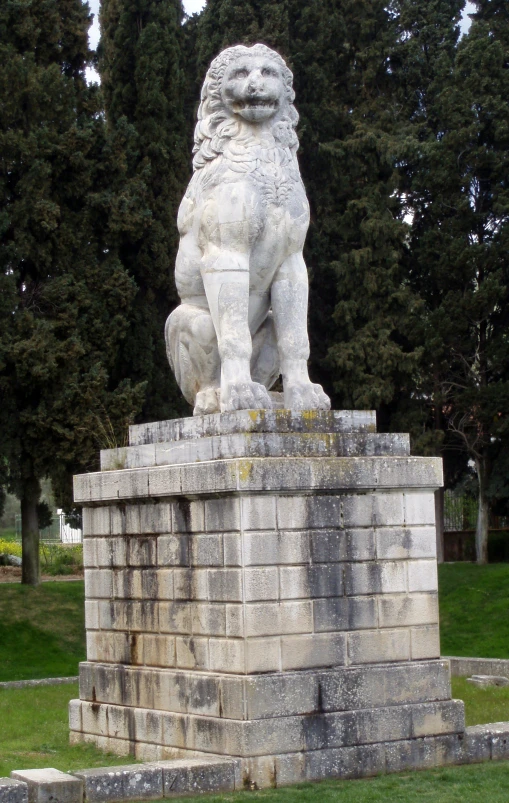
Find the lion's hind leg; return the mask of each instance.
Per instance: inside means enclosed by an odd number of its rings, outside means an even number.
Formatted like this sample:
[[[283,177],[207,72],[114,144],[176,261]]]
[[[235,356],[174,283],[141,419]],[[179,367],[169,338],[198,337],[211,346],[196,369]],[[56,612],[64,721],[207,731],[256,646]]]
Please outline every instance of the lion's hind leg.
[[[183,303],[172,312],[166,322],[165,335],[167,355],[178,384],[185,398],[194,407],[193,415],[209,414],[220,411],[219,396],[221,369],[216,335],[212,319],[208,310],[196,305]]]

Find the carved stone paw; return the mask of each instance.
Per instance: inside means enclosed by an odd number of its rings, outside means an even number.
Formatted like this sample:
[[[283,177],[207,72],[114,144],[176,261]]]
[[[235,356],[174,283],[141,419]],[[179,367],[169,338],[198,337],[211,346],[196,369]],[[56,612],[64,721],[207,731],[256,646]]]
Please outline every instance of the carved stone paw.
[[[266,388],[261,384],[254,382],[228,382],[221,391],[221,412],[227,412],[244,409],[272,409],[272,402]]]
[[[321,385],[312,383],[310,382],[297,382],[286,385],[284,389],[284,405],[286,409],[295,410],[329,410],[331,406],[330,398],[324,392]]]
[[[220,412],[219,389],[213,388],[206,388],[206,389],[197,393],[195,401],[195,406],[193,411],[193,415],[205,415]]]

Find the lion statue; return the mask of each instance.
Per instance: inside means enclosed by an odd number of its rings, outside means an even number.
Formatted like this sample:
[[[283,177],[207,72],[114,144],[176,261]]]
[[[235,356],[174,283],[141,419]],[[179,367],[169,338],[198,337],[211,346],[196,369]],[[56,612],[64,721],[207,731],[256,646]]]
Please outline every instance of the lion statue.
[[[166,323],[165,336],[169,361],[184,396],[197,415],[246,409],[271,409],[272,401],[268,391],[282,374],[285,408],[293,410],[330,409],[330,401],[320,386],[311,382],[308,372],[309,343],[307,329],[308,277],[302,251],[309,222],[309,208],[296,157],[298,142],[295,130],[299,116],[294,106],[293,76],[280,55],[264,45],[236,46],[224,50],[212,61],[204,82],[195,133],[194,172],[177,215],[180,240],[175,276],[181,305],[171,313]]]

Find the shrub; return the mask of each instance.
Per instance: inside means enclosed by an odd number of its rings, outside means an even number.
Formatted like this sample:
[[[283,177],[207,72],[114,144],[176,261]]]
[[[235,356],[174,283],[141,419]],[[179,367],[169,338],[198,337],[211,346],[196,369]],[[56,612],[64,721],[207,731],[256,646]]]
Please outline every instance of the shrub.
[[[83,567],[83,548],[81,544],[70,545],[56,544],[41,544],[40,550],[41,560],[41,571],[46,574],[53,575],[67,575],[80,573]]]

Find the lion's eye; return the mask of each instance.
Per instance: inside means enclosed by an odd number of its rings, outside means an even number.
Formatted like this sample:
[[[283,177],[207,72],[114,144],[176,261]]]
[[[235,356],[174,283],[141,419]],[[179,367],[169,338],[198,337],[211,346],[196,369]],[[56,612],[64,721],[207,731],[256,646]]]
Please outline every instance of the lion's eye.
[[[277,77],[277,74],[275,70],[270,68],[263,68],[261,72],[263,76],[268,77],[268,76],[273,77]]]
[[[235,78],[244,79],[242,78],[247,78],[249,73],[248,73],[247,69],[240,69],[236,71],[235,70],[234,76]]]

